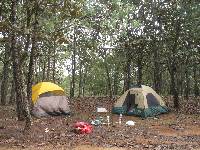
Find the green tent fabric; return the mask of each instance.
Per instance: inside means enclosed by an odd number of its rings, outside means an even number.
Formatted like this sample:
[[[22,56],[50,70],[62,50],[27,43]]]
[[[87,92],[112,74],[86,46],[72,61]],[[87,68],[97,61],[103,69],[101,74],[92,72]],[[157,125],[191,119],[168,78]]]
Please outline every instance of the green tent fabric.
[[[168,109],[165,104],[161,97],[151,88],[147,86],[142,85],[140,88],[134,88],[130,89],[123,94],[116,102],[112,110],[113,113],[120,114],[133,115],[143,117],[145,118],[148,117],[156,116],[163,113],[167,113],[168,111]]]

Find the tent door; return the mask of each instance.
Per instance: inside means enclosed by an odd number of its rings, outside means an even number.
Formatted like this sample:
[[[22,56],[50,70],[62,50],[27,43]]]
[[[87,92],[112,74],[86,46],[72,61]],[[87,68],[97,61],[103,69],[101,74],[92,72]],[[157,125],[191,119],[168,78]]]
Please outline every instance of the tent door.
[[[123,104],[123,106],[127,108],[127,112],[131,109],[135,108],[137,105],[135,103],[135,94],[130,94],[130,92],[128,92],[128,93],[125,100]]]

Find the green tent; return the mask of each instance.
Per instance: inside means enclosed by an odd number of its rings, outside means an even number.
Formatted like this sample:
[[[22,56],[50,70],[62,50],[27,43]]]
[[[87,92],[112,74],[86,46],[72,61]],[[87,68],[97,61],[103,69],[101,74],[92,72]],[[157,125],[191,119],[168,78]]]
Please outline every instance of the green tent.
[[[134,115],[146,118],[147,117],[155,116],[160,114],[163,113],[167,113],[168,111],[168,110],[164,102],[160,96],[150,87],[142,85],[141,87],[133,88],[130,89],[125,92],[116,102],[112,110],[113,113],[121,114]]]

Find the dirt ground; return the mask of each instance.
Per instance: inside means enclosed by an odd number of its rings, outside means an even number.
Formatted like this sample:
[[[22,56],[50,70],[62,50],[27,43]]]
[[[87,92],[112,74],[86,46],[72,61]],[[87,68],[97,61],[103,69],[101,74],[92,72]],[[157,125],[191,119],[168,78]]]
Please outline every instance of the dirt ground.
[[[169,149],[184,150],[200,149],[200,114],[187,115],[173,112],[161,115],[157,118],[152,118],[142,119],[138,117],[130,116],[123,116],[122,121],[122,125],[117,124],[119,116],[110,113],[104,114],[100,113],[96,113],[96,107],[104,107],[110,111],[112,107],[112,101],[107,98],[86,98],[84,99],[74,99],[71,103],[71,107],[73,114],[70,116],[62,116],[43,118],[39,119],[33,118],[31,131],[25,133],[23,132],[24,122],[17,121],[16,115],[14,107],[8,106],[0,107],[0,150],[13,150],[22,149],[29,150],[36,149],[47,150],[51,149],[80,150],[123,150],[134,149],[138,150],[145,149],[153,149],[158,150]],[[110,126],[105,125],[93,126],[93,131],[91,134],[81,135],[73,132],[73,124],[78,121],[83,121],[90,122],[92,118],[95,118],[101,116],[106,119],[107,114],[110,116],[112,123]],[[136,122],[134,126],[125,126],[125,121],[132,120]]]
[[[100,147],[88,145],[80,145],[82,146],[78,146],[74,148],[66,148],[65,146],[61,146],[55,147],[51,146],[37,147],[37,148],[33,146],[29,146],[28,148],[18,148],[20,147],[16,148],[0,147],[1,150],[9,150],[7,149],[12,150],[19,150],[17,149],[29,150],[33,149],[34,150],[34,149],[41,150],[51,150],[55,149],[64,150],[125,150],[124,148],[120,148],[114,147],[110,148]]]

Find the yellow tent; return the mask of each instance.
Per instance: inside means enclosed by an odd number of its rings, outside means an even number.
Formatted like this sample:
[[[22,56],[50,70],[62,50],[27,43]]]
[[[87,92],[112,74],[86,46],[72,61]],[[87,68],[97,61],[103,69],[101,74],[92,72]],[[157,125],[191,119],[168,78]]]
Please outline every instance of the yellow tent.
[[[37,100],[39,96],[40,95],[47,92],[51,92],[57,95],[64,95],[64,90],[62,88],[55,84],[50,82],[40,82],[36,84],[37,85],[32,86],[32,100],[34,104],[35,104],[35,103]]]

